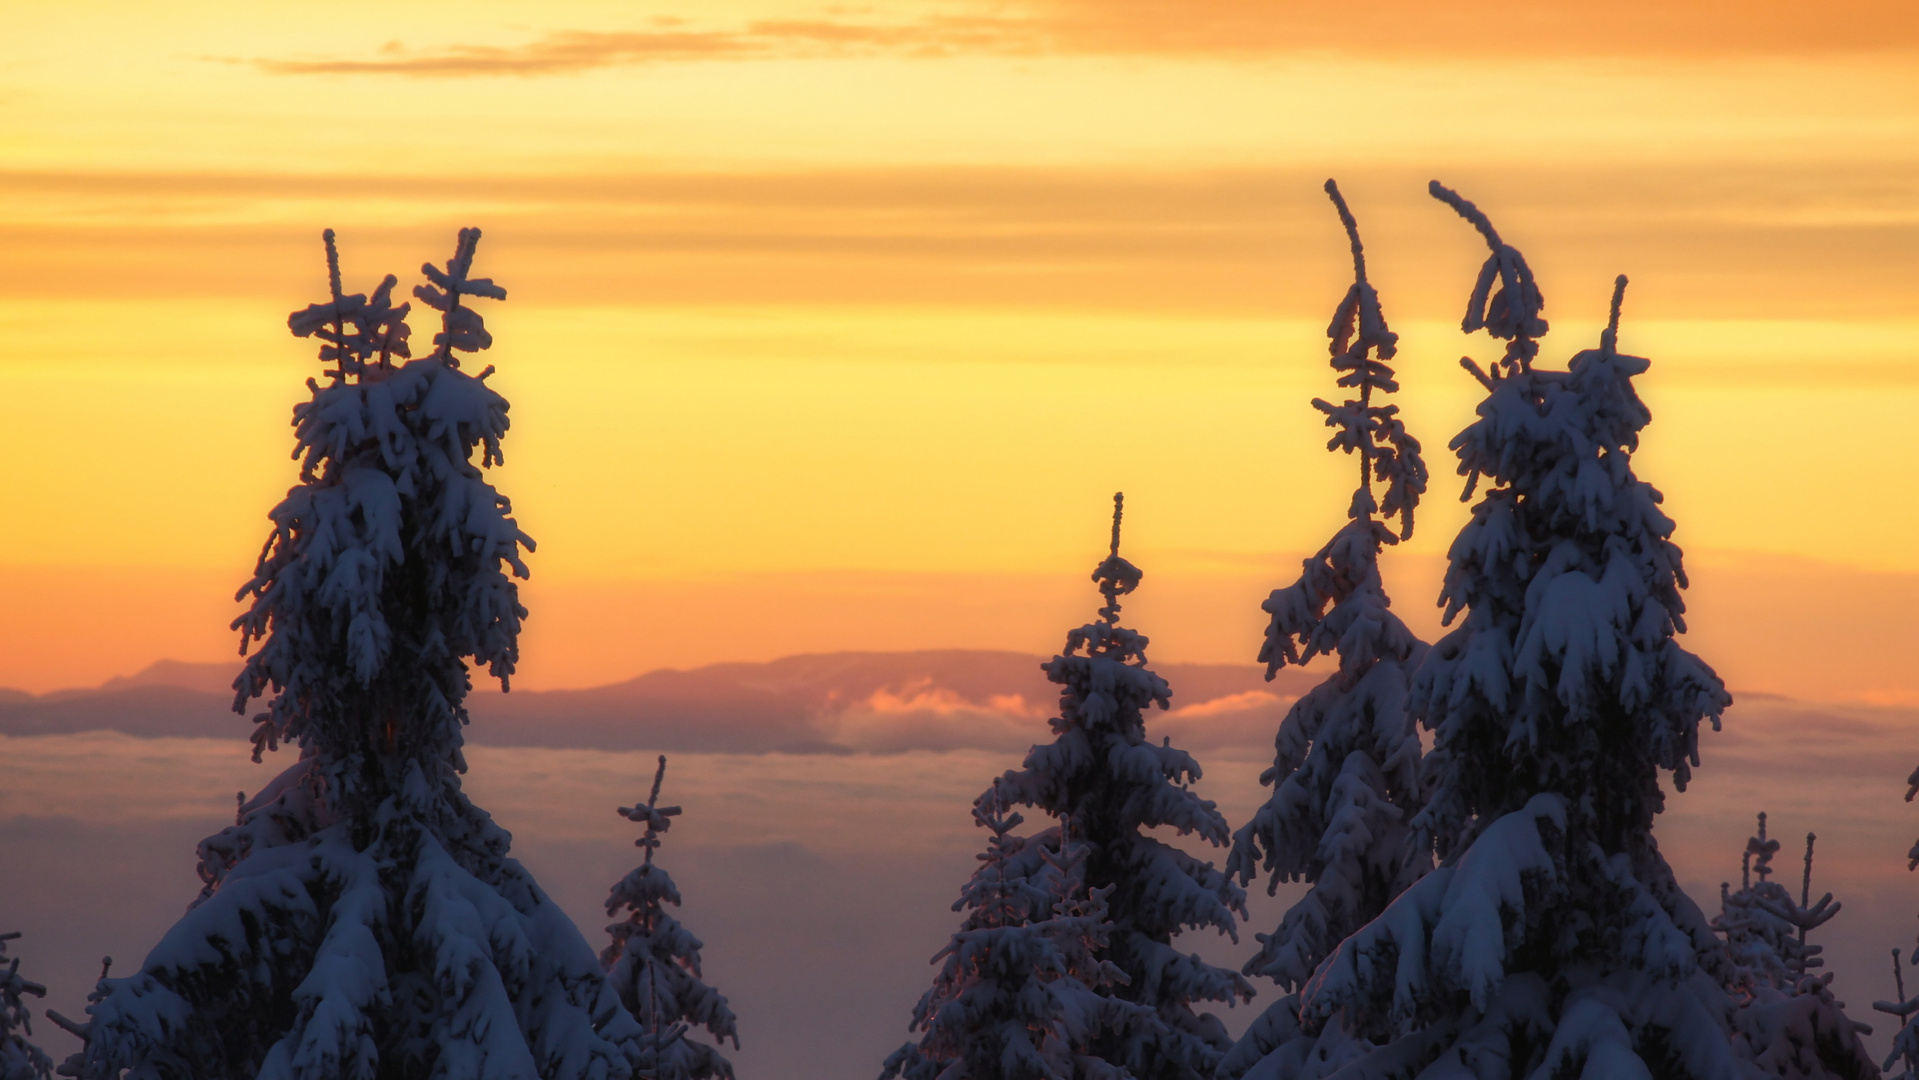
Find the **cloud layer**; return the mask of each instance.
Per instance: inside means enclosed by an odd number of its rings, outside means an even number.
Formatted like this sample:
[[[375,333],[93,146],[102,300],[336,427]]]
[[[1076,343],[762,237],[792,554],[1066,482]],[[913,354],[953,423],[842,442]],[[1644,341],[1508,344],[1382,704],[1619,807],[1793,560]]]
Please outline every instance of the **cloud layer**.
[[[688,670],[657,670],[616,685],[580,690],[478,692],[470,701],[473,723],[468,739],[476,745],[717,753],[895,753],[919,750],[992,750],[1015,754],[1048,737],[1047,719],[1056,714],[1057,691],[1040,672],[1041,657],[1011,652],[949,650],[894,653],[837,653],[794,656],[766,663],[724,663]],[[25,736],[111,731],[143,737],[239,738],[249,727],[230,711],[233,665],[162,662],[93,690],[64,691],[38,697],[0,691],[0,735]],[[1269,743],[1285,706],[1316,678],[1290,669],[1268,684],[1257,667],[1242,665],[1161,664],[1155,668],[1174,685],[1176,709],[1154,718],[1155,727],[1197,750],[1227,746],[1256,750]]]
[[[1002,770],[1017,765],[1023,748],[877,753],[670,753],[664,797],[683,808],[659,857],[685,892],[684,922],[705,941],[706,974],[731,997],[742,1019],[741,1073],[799,1080],[840,1080],[877,1073],[877,1061],[906,1037],[908,1012],[932,975],[927,962],[957,922],[949,907],[982,842],[967,813],[972,799]],[[52,987],[47,1005],[78,1016],[104,951],[127,972],[197,892],[193,844],[231,820],[234,790],[256,790],[289,760],[285,751],[256,767],[239,732],[220,739],[144,739],[101,732],[0,738],[0,756],[13,766],[0,793],[1,913],[28,936],[9,952],[24,957],[22,973]],[[1794,878],[1803,833],[1819,833],[1814,891],[1833,890],[1846,909],[1814,938],[1823,945],[1841,997],[1855,1005],[1890,995],[1885,950],[1910,942],[1914,893],[1903,855],[1917,825],[1902,780],[1919,755],[1919,711],[1752,700],[1734,706],[1722,733],[1701,735],[1703,763],[1687,793],[1672,795],[1655,833],[1686,890],[1710,912],[1720,881],[1735,879],[1754,813],[1765,809]],[[599,941],[605,889],[637,861],[636,830],[613,811],[643,795],[668,734],[661,724],[654,744],[625,749],[470,746],[467,791],[513,834],[513,850],[590,938]],[[1271,714],[1260,739],[1198,751],[1206,772],[1197,789],[1238,826],[1265,796],[1257,777],[1271,762]],[[813,662],[687,676],[744,692],[818,702],[820,688],[869,686],[851,669],[831,679]],[[1271,900],[1255,885],[1252,920],[1238,945],[1208,934],[1180,941],[1218,963],[1242,964],[1294,894],[1289,886]],[[998,678],[941,693],[899,690],[868,705],[936,714]],[[1148,733],[1192,746],[1200,731],[1174,732],[1175,715],[1155,714]],[[51,1030],[41,1040],[63,1054],[73,1044]],[[1235,1031],[1251,1018],[1242,1008],[1226,1016]]]
[[[314,267],[317,221],[340,229],[349,265],[372,280],[441,247],[450,228],[483,220],[497,264],[512,267],[516,301],[629,304],[928,304],[1254,313],[1322,317],[1329,281],[1338,282],[1344,253],[1319,190],[1324,168],[1096,168],[1012,166],[383,177],[221,172],[0,172],[0,290],[17,297],[301,296]],[[1501,228],[1522,242],[1556,299],[1625,270],[1634,274],[1633,318],[1898,317],[1919,269],[1919,173],[1906,166],[1809,162],[1758,168],[1709,164],[1458,167],[1443,176],[1497,210]],[[1377,162],[1339,175],[1359,200],[1393,315],[1456,319],[1461,287],[1443,268],[1472,255],[1471,237],[1424,194],[1430,171]]]
[[[653,16],[636,29],[556,29],[513,43],[458,42],[414,49],[395,39],[362,55],[258,57],[247,62],[277,75],[390,75],[423,78],[560,75],[612,67],[666,63],[876,57],[938,58],[968,56],[1101,56],[1251,59],[1293,52],[1348,54],[1371,58],[1412,54],[1476,55],[1500,60],[1514,56],[1704,57],[1897,50],[1919,44],[1919,22],[1910,5],[1882,0],[1845,0],[1837,4],[1624,2],[1540,4],[1514,0],[1482,1],[1471,10],[1408,0],[1383,0],[1337,5],[1237,0],[1033,0],[966,4],[896,6],[888,15],[763,18],[727,23],[675,16]]]

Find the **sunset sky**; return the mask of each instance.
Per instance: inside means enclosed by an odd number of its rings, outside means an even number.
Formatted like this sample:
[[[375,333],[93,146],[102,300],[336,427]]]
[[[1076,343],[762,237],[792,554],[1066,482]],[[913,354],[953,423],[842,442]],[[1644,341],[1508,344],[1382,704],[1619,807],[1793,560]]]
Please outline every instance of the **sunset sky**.
[[[1887,703],[1919,703],[1919,543],[1911,439],[1919,398],[1919,9],[1909,2],[1278,5],[1241,0],[1014,0],[860,4],[564,1],[541,4],[59,4],[12,11],[0,58],[0,474],[9,523],[0,557],[0,685],[38,691],[97,682],[157,660],[231,656],[231,599],[264,539],[264,513],[294,479],[288,411],[319,366],[284,317],[325,292],[319,230],[338,229],[350,291],[446,258],[459,225],[485,229],[477,265],[511,294],[486,313],[515,426],[496,480],[536,540],[522,685],[584,687],[663,667],[842,648],[983,647],[1047,651],[1094,606],[1085,576],[1103,550],[1110,493],[1128,492],[1127,554],[1148,573],[1132,615],[1167,659],[1251,661],[1263,618],[1257,606],[1340,523],[1354,468],[1329,454],[1310,397],[1331,394],[1323,325],[1349,280],[1345,241],[1318,185],[1336,175],[1355,209],[1400,349],[1403,406],[1436,474],[1415,539],[1389,563],[1397,606],[1429,634],[1442,554],[1465,516],[1446,443],[1471,417],[1476,388],[1456,360],[1497,350],[1456,328],[1484,246],[1423,188],[1437,176],[1478,202],[1534,265],[1547,297],[1549,363],[1595,343],[1614,274],[1631,275],[1621,347],[1655,362],[1639,388],[1656,415],[1636,467],[1663,490],[1695,573],[1693,645],[1739,689]]]

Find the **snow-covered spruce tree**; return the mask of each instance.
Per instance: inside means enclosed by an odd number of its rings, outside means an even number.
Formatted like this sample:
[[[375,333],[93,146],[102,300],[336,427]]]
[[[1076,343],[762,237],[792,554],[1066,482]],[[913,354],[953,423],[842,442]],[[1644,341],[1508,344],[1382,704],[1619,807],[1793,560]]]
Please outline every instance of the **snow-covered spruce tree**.
[[[657,802],[667,760],[661,755],[648,801],[618,810],[622,816],[647,828],[635,845],[645,849],[644,862],[614,885],[604,905],[611,917],[627,911],[627,917],[607,927],[613,941],[600,955],[608,980],[645,1034],[638,1073],[653,1080],[733,1080],[733,1066],[716,1048],[688,1040],[690,1026],[704,1027],[717,1045],[730,1037],[738,1048],[737,1021],[724,996],[703,981],[699,941],[666,910],[666,905],[681,905],[682,897],[670,876],[654,862],[654,856],[679,807],[659,807]]]
[[[1432,867],[1431,849],[1410,827],[1422,804],[1419,774],[1422,746],[1406,704],[1411,678],[1427,647],[1391,612],[1378,565],[1382,548],[1412,534],[1414,508],[1426,485],[1426,469],[1394,406],[1373,398],[1398,389],[1389,361],[1397,345],[1366,272],[1357,226],[1333,180],[1325,184],[1349,238],[1356,277],[1327,329],[1338,386],[1358,393],[1339,405],[1313,400],[1336,433],[1327,446],[1359,457],[1359,482],[1348,510],[1349,522],[1304,564],[1300,578],[1263,602],[1271,619],[1260,655],[1269,679],[1284,665],[1303,665],[1318,655],[1337,654],[1339,669],[1295,703],[1278,729],[1274,766],[1260,778],[1274,793],[1238,833],[1226,868],[1244,884],[1264,871],[1271,894],[1283,880],[1313,883],[1272,934],[1258,934],[1262,948],[1243,968],[1296,992],[1340,942],[1381,913],[1389,902]],[[1220,1077],[1233,1080],[1269,1057],[1262,1071],[1291,1076],[1313,1054],[1322,1070],[1333,1063],[1335,1044],[1343,1056],[1391,1033],[1376,1022],[1338,1030],[1321,1045],[1322,1022],[1300,1029],[1298,997],[1291,993],[1267,1007],[1221,1066]],[[1395,515],[1401,520],[1398,535],[1387,524]]]
[[[1742,859],[1742,889],[1734,893],[1722,883],[1722,914],[1711,924],[1725,939],[1734,967],[1731,986],[1739,1007],[1732,1017],[1736,1048],[1766,1076],[1805,1077],[1831,1074],[1822,1058],[1842,1054],[1855,1033],[1868,1034],[1871,1028],[1850,1020],[1830,989],[1833,975],[1814,976],[1811,970],[1823,966],[1822,947],[1808,943],[1806,934],[1830,921],[1842,909],[1829,892],[1813,903],[1810,892],[1815,835],[1808,833],[1801,895],[1796,902],[1787,887],[1771,879],[1771,862],[1781,843],[1767,836],[1767,815],[1760,813],[1757,834],[1749,840]],[[1853,1061],[1853,1071],[1865,1076],[1870,1070]]]
[[[406,305],[391,305],[392,276],[372,296],[343,295],[331,231],[326,234],[331,298],[289,317],[295,335],[321,337],[328,375],[293,412],[302,480],[269,515],[274,526],[243,597],[252,606],[236,623],[244,643],[261,642],[236,682],[236,711],[272,691],[254,736],[255,757],[285,741],[300,747],[300,759],[240,807],[236,824],[200,844],[201,896],[131,977],[105,980],[88,1010],[87,1048],[65,1067],[83,1078],[304,1078],[332,1080],[387,1078],[615,1078],[632,1076],[642,1040],[577,929],[508,853],[509,837],[460,790],[469,656],[505,683],[514,668],[522,609],[509,573],[526,576],[521,550],[533,547],[481,470],[499,461],[509,405],[484,380],[461,370],[459,356],[492,344],[472,298],[504,299],[504,289],[469,275],[480,231],[466,229],[444,270],[428,265],[415,295],[443,315],[431,355],[407,360]]]
[[[1771,879],[1771,862],[1781,846],[1778,840],[1767,837],[1767,814],[1758,814],[1757,834],[1748,840],[1742,861],[1742,888],[1735,893],[1722,883],[1722,914],[1712,925],[1727,941],[1729,951],[1746,980],[1779,989],[1793,989],[1813,968],[1822,967],[1821,946],[1807,944],[1806,934],[1834,918],[1842,908],[1828,892],[1815,905],[1809,897],[1814,834],[1808,834],[1801,900],[1795,903],[1787,887]]]
[[[1236,938],[1236,914],[1244,914],[1244,893],[1215,867],[1142,831],[1164,827],[1223,847],[1229,840],[1227,825],[1212,802],[1200,799],[1187,785],[1202,773],[1190,754],[1147,738],[1144,713],[1150,706],[1168,707],[1171,690],[1146,664],[1147,637],[1119,625],[1119,598],[1137,588],[1143,574],[1118,554],[1122,498],[1116,494],[1110,555],[1092,573],[1105,602],[1097,621],[1069,632],[1063,652],[1043,665],[1049,680],[1061,686],[1060,715],[1050,722],[1057,739],[1031,749],[1021,769],[1004,774],[997,787],[1006,804],[1035,807],[1057,817],[1068,837],[1087,845],[1084,875],[1087,889],[1105,896],[1111,929],[1100,959],[1110,961],[1126,978],[1100,992],[1148,1009],[1145,1022],[1100,1032],[1090,1040],[1090,1055],[1126,1071],[1136,1080],[1184,1080],[1211,1075],[1230,1043],[1218,1017],[1193,1010],[1196,1002],[1249,1000],[1253,989],[1240,975],[1175,950],[1170,941],[1181,929],[1211,927]]]
[[[53,1066],[51,1059],[29,1039],[32,1034],[30,1011],[24,1000],[24,996],[45,997],[46,988],[19,975],[20,958],[7,956],[7,943],[22,936],[18,931],[0,935],[0,981],[0,1080],[49,1080]]]
[[[972,808],[976,822],[991,834],[977,870],[953,908],[967,913],[962,926],[933,961],[944,965],[914,1011],[911,1029],[925,1032],[920,1042],[903,1045],[885,1063],[880,1080],[1116,1080],[1126,1073],[1092,1054],[1094,1041],[1155,1022],[1146,1008],[1100,992],[1126,980],[1126,975],[1104,958],[1112,930],[1105,901],[1112,888],[1088,891],[1085,884],[1086,843],[1070,839],[1058,826],[1028,838],[1012,835],[1024,818],[1006,807],[998,783]]]
[[[1410,709],[1435,735],[1425,762],[1429,799],[1413,825],[1432,832],[1442,862],[1337,949],[1301,992],[1303,1017],[1351,1016],[1392,1025],[1395,1035],[1342,1076],[1728,1078],[1756,1073],[1734,1046],[1729,959],[1699,909],[1679,888],[1652,836],[1665,771],[1682,791],[1697,760],[1698,725],[1717,718],[1731,700],[1711,668],[1680,647],[1685,577],[1659,493],[1631,471],[1631,456],[1650,417],[1631,384],[1649,362],[1616,351],[1622,276],[1599,348],[1579,352],[1563,372],[1535,367],[1544,301],[1523,258],[1473,205],[1434,182],[1430,191],[1477,227],[1491,247],[1462,325],[1507,341],[1504,358],[1488,373],[1463,360],[1488,392],[1474,423],[1452,441],[1470,498],[1482,477],[1491,483],[1452,547],[1442,601],[1451,631],[1432,647],[1415,677]],[[1836,1053],[1829,1065],[1841,1076],[1856,1058]]]

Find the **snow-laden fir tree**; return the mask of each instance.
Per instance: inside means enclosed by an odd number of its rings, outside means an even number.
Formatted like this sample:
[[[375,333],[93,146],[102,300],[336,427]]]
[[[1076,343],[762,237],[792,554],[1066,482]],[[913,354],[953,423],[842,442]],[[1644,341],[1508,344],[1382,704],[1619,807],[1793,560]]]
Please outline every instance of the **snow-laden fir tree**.
[[[1304,1018],[1341,1014],[1391,1026],[1395,1036],[1351,1065],[1342,1076],[1728,1078],[1756,1073],[1733,1046],[1730,960],[1697,906],[1681,891],[1651,835],[1662,803],[1661,772],[1682,791],[1696,762],[1699,724],[1716,720],[1731,699],[1709,667],[1679,646],[1685,577],[1659,493],[1632,473],[1631,458],[1650,415],[1631,384],[1650,362],[1617,351],[1621,276],[1601,346],[1578,353],[1565,371],[1536,367],[1544,301],[1524,259],[1474,206],[1435,182],[1430,191],[1478,228],[1490,247],[1462,326],[1507,341],[1504,358],[1488,373],[1465,361],[1487,391],[1476,421],[1452,441],[1470,499],[1482,478],[1491,483],[1451,548],[1442,601],[1450,630],[1429,652],[1416,675],[1409,708],[1435,735],[1423,767],[1430,794],[1413,826],[1432,832],[1442,862],[1338,948],[1301,992]]]
[[[1391,611],[1378,566],[1382,549],[1412,534],[1413,514],[1428,477],[1416,443],[1397,415],[1397,407],[1374,398],[1399,389],[1390,365],[1398,344],[1367,275],[1357,226],[1333,180],[1325,184],[1350,241],[1355,279],[1327,328],[1337,385],[1357,394],[1339,405],[1313,400],[1335,432],[1327,448],[1358,456],[1359,478],[1344,527],[1304,564],[1299,580],[1272,593],[1262,606],[1271,616],[1261,653],[1269,680],[1281,668],[1333,653],[1339,668],[1294,704],[1277,731],[1275,764],[1260,778],[1274,793],[1235,837],[1227,868],[1244,884],[1264,871],[1272,893],[1281,881],[1307,881],[1313,886],[1286,913],[1274,933],[1257,935],[1262,947],[1243,969],[1297,992],[1338,943],[1380,914],[1388,903],[1432,867],[1430,845],[1410,827],[1422,804],[1419,774],[1422,746],[1406,703],[1413,673],[1427,648]],[[1262,1074],[1293,1075],[1314,1057],[1314,1068],[1326,1069],[1390,1030],[1373,1023],[1326,1033],[1318,1020],[1301,1029],[1298,996],[1291,994],[1271,1004],[1236,1045],[1219,1074],[1231,1080],[1258,1066]]]
[[[1760,813],[1757,834],[1749,840],[1742,859],[1742,888],[1735,893],[1722,883],[1722,912],[1712,925],[1724,937],[1733,965],[1731,988],[1738,1006],[1731,1019],[1736,1048],[1765,1076],[1871,1075],[1870,1064],[1857,1044],[1856,1034],[1870,1034],[1870,1027],[1850,1020],[1831,990],[1832,974],[1813,975],[1813,969],[1824,966],[1821,946],[1808,943],[1807,934],[1833,919],[1843,907],[1828,892],[1815,903],[1810,896],[1815,835],[1807,834],[1800,897],[1795,901],[1786,885],[1773,880],[1771,861],[1782,845],[1767,835],[1767,814]]]
[[[652,1080],[733,1080],[733,1067],[717,1048],[690,1040],[690,1027],[703,1027],[717,1045],[730,1038],[738,1048],[737,1021],[724,996],[702,980],[700,943],[665,907],[681,905],[682,897],[668,873],[653,861],[662,836],[682,809],[657,805],[667,759],[661,754],[648,802],[618,809],[622,816],[646,827],[636,845],[646,850],[642,864],[614,885],[604,905],[610,917],[625,911],[627,917],[607,927],[613,941],[600,955],[608,979],[629,1014],[638,1021],[645,1034],[638,1073]]]
[[[991,834],[978,868],[953,908],[967,913],[960,928],[932,962],[944,965],[914,1010],[911,1028],[925,1033],[919,1042],[904,1045],[886,1060],[880,1080],[1115,1080],[1128,1074],[1093,1054],[1095,1041],[1155,1023],[1151,1011],[1103,992],[1127,978],[1105,955],[1112,931],[1105,902],[1113,887],[1088,891],[1084,878],[1088,847],[1056,826],[1028,838],[1012,834],[1024,818],[1006,807],[998,783],[972,808],[976,823]]]
[[[1891,952],[1896,998],[1891,1001],[1874,1001],[1873,1009],[1896,1017],[1901,1026],[1894,1034],[1890,1053],[1882,1065],[1887,1080],[1919,1080],[1919,994],[1908,997],[1905,991],[1901,963],[1901,950],[1894,948]],[[1912,953],[1912,962],[1919,965],[1919,947],[1915,947]]]
[[[52,1059],[30,1040],[32,1034],[30,1009],[24,1001],[25,996],[44,997],[47,989],[42,985],[28,980],[19,974],[20,957],[7,957],[7,942],[21,938],[19,931],[0,934],[0,981],[0,1080],[49,1080],[53,1066]]]
[[[1780,841],[1767,835],[1767,814],[1758,814],[1756,835],[1749,838],[1742,860],[1742,888],[1735,893],[1722,883],[1722,913],[1713,926],[1725,938],[1733,960],[1741,969],[1743,978],[1778,989],[1793,989],[1811,970],[1824,965],[1821,946],[1807,944],[1806,934],[1830,921],[1842,908],[1828,892],[1815,904],[1809,897],[1814,835],[1808,833],[1801,899],[1795,903],[1787,886],[1772,880],[1771,861],[1781,847]]]
[[[532,544],[482,470],[499,462],[509,404],[479,376],[462,371],[460,356],[492,344],[473,299],[506,296],[491,280],[469,276],[480,231],[466,229],[444,269],[428,265],[414,295],[442,314],[432,353],[408,360],[407,304],[393,305],[390,275],[371,296],[343,294],[332,232],[326,234],[331,298],[289,316],[294,335],[320,337],[327,376],[293,412],[301,480],[271,512],[272,529],[253,578],[239,593],[252,604],[236,622],[244,643],[261,643],[236,681],[236,710],[270,695],[254,735],[255,757],[284,741],[299,746],[300,759],[240,807],[236,824],[199,845],[204,892],[129,978],[104,979],[89,1012],[86,1049],[65,1067],[84,1078],[216,1078],[594,1080],[632,1076],[642,1040],[577,929],[508,853],[509,836],[461,792],[468,657],[505,683],[514,668],[522,617],[515,584]]]
[[[1110,928],[1107,946],[1097,954],[1124,974],[1124,981],[1100,992],[1145,1008],[1144,1022],[1100,1032],[1089,1041],[1090,1055],[1126,1071],[1135,1080],[1188,1080],[1211,1075],[1231,1043],[1216,1015],[1195,1012],[1195,1003],[1249,1000],[1253,991],[1243,977],[1174,948],[1171,937],[1185,929],[1212,928],[1236,938],[1236,917],[1244,913],[1244,894],[1225,873],[1144,831],[1161,827],[1223,847],[1229,839],[1226,823],[1211,801],[1201,799],[1187,786],[1202,774],[1195,759],[1166,742],[1155,746],[1145,731],[1145,710],[1169,705],[1171,688],[1146,665],[1147,637],[1119,624],[1120,598],[1136,589],[1143,574],[1118,554],[1122,499],[1116,494],[1111,549],[1092,575],[1105,601],[1097,621],[1069,632],[1063,652],[1043,665],[1049,679],[1061,687],[1060,714],[1050,722],[1057,739],[1031,749],[1021,769],[1007,772],[996,786],[1006,805],[1032,806],[1058,818],[1067,837],[1086,844],[1085,887],[1105,897]]]

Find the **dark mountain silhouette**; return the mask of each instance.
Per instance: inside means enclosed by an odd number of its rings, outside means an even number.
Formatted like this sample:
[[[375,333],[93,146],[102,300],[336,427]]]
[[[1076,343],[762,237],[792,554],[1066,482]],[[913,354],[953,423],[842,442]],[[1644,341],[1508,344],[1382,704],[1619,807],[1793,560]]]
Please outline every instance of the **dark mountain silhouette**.
[[[467,737],[480,745],[706,752],[882,752],[968,748],[1019,750],[1045,737],[1057,694],[1038,669],[1043,657],[1003,651],[942,650],[805,654],[759,663],[722,663],[687,670],[659,669],[616,684],[591,689],[500,692],[483,688],[469,699],[473,720]],[[161,661],[134,675],[112,679],[98,688],[30,695],[0,690],[0,734],[26,735],[108,730],[144,737],[244,738],[251,726],[229,711],[235,665]],[[1257,665],[1156,664],[1174,688],[1174,710],[1153,716],[1151,730],[1198,750],[1224,746],[1267,747],[1285,706],[1317,676],[1288,670],[1268,684]]]

